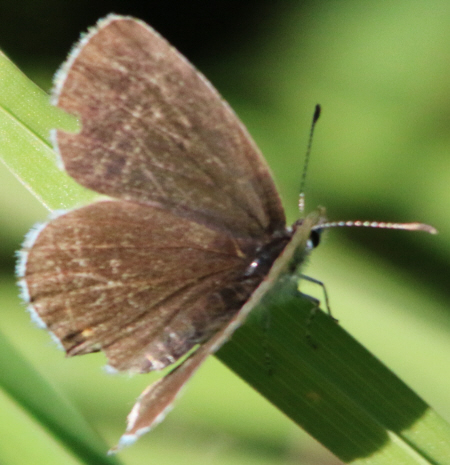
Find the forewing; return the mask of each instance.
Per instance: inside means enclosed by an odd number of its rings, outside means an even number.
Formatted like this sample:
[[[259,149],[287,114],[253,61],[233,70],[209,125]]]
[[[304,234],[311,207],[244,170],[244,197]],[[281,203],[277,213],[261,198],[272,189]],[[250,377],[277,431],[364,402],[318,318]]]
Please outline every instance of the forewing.
[[[104,350],[113,369],[143,372],[161,368],[175,361],[197,343],[205,341],[231,318],[247,299],[258,283],[242,283],[242,277],[254,254],[257,243],[246,241],[237,241],[226,234],[206,227],[188,219],[175,217],[171,212],[124,201],[105,201],[92,204],[57,217],[41,230],[24,252],[25,260],[22,282],[34,313],[63,345],[69,356]]]
[[[243,125],[213,87],[192,65],[149,26],[135,19],[112,15],[102,21],[80,41],[57,76],[54,100],[58,106],[81,117],[83,130],[80,134],[57,133],[57,145],[66,170],[82,185],[113,197],[158,205],[184,216],[225,229],[239,237],[257,237],[284,228],[285,218],[281,203],[266,163]]]

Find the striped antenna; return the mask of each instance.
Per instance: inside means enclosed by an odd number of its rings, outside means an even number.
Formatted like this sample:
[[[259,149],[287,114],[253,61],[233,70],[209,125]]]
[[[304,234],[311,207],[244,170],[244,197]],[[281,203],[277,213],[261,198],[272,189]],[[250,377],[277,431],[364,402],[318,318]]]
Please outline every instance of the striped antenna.
[[[301,179],[299,201],[298,206],[301,213],[305,212],[305,197],[304,192],[306,181],[306,176],[308,168],[310,157],[315,126],[320,116],[321,108],[319,104],[316,104],[315,110],[312,121],[309,137],[308,143],[302,175]]]
[[[334,228],[337,227],[357,227],[381,229],[401,230],[418,231],[422,231],[427,232],[431,234],[437,234],[438,232],[435,228],[429,225],[421,223],[413,222],[415,223],[399,223],[389,222],[367,221],[363,221],[357,220],[353,221],[348,221],[326,222],[316,226],[312,228],[317,230]]]
[[[348,221],[324,222],[316,225],[311,229],[321,231],[319,230],[341,227],[356,227],[380,229],[419,231],[423,231],[432,234],[437,234],[438,232],[435,228],[429,225],[415,222],[413,223],[402,223],[386,222],[372,221],[350,220]],[[299,201],[298,206],[301,213],[305,212],[305,198],[304,189],[305,191],[306,178],[310,157],[315,127],[321,113],[321,107],[318,103],[315,108],[310,131],[307,149],[301,179]]]

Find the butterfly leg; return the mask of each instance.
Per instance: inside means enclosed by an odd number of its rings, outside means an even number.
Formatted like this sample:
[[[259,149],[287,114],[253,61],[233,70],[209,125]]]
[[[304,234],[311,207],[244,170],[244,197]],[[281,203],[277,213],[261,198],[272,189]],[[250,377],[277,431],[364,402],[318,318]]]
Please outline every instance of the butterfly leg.
[[[301,293],[302,297],[312,302],[313,306],[308,317],[305,325],[306,331],[306,339],[309,345],[317,349],[317,345],[312,338],[311,331],[311,327],[317,311],[320,307],[320,301],[314,297],[307,294]],[[318,285],[322,288],[324,296],[326,309],[329,316],[336,324],[338,320],[332,316],[329,300],[328,293],[325,285],[323,282],[311,277],[305,275],[301,275],[300,278],[310,282]]]

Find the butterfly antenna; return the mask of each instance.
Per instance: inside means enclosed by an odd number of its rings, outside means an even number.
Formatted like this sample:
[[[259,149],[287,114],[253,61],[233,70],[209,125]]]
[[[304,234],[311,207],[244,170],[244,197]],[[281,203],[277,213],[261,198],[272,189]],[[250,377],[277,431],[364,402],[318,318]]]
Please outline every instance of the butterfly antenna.
[[[316,124],[320,116],[321,108],[318,103],[315,108],[310,131],[307,149],[305,158],[301,180],[300,189],[299,202],[298,204],[300,213],[303,213],[305,209],[305,195],[304,193],[306,181],[306,176],[308,168],[310,157],[311,151],[314,132]]]
[[[368,221],[364,221],[356,220],[354,221],[347,221],[327,222],[320,224],[313,228],[319,230],[332,228],[339,227],[359,227],[381,229],[418,231],[422,231],[427,232],[431,234],[437,234],[438,232],[435,228],[429,225],[421,223],[413,222],[415,223],[400,223],[388,222]]]

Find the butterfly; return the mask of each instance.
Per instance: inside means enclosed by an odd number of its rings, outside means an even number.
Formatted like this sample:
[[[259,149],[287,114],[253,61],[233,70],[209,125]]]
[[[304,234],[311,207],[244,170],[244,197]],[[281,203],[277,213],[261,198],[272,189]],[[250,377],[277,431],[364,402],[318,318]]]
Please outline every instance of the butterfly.
[[[326,223],[323,211],[319,210],[287,227],[283,207],[267,164],[243,124],[204,76],[151,27],[134,18],[111,15],[102,20],[81,39],[57,74],[52,103],[81,119],[82,131],[76,134],[55,131],[54,145],[68,174],[80,184],[106,197],[102,200],[58,215],[45,225],[31,231],[25,242],[18,268],[21,286],[35,321],[48,330],[70,356],[103,351],[112,370],[142,373],[162,369],[185,357],[177,367],[142,393],[128,417],[127,429],[119,443],[119,448],[134,441],[162,419],[181,388],[208,356],[227,340],[277,277],[292,270],[314,246],[322,229],[343,224]],[[414,223],[402,229],[428,229],[426,225]]]

